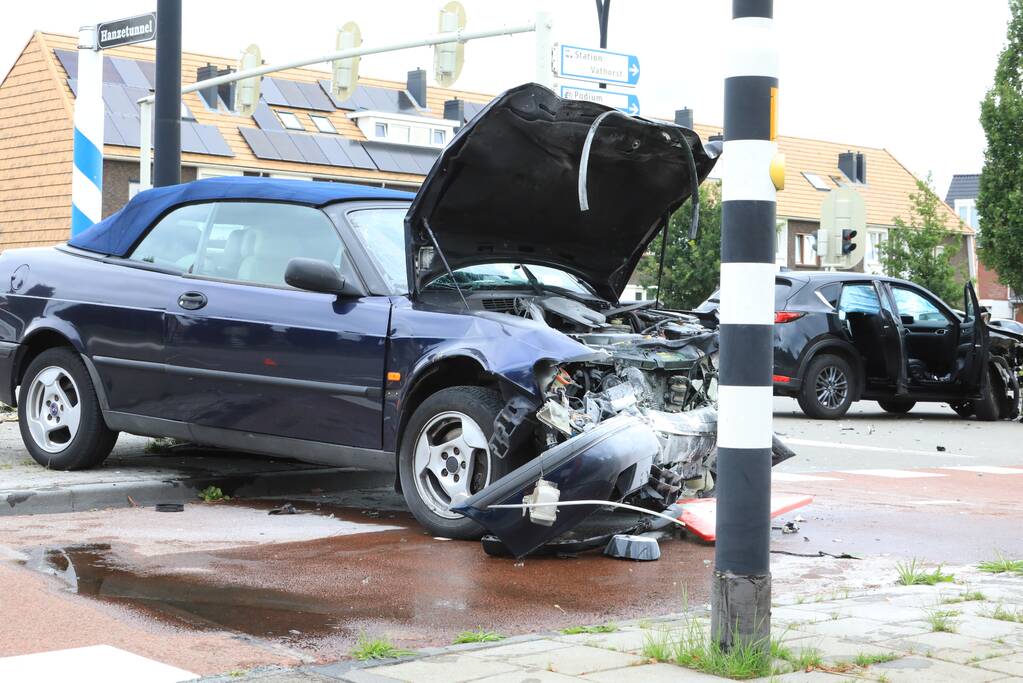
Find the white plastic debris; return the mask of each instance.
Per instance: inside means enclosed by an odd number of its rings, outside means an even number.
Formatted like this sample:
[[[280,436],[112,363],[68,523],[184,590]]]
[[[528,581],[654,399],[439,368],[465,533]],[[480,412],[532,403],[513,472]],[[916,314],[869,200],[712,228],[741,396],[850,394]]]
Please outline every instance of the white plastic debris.
[[[619,534],[612,537],[604,550],[605,555],[616,558],[643,561],[654,561],[660,558],[659,544],[655,538],[643,536]]]
[[[560,497],[560,492],[556,485],[549,481],[542,479],[538,480],[533,492],[523,497],[523,504],[536,507],[523,507],[523,516],[528,514],[531,522],[545,526],[552,526],[556,520],[557,514],[556,504]]]

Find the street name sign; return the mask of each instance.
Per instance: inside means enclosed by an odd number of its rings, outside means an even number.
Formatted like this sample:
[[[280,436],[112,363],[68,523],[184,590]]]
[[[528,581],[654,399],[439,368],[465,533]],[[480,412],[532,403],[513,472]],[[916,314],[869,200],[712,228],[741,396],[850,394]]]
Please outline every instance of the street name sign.
[[[561,98],[592,102],[614,108],[633,116],[639,115],[640,111],[639,98],[634,94],[609,90],[594,89],[560,85],[560,94]]]
[[[559,45],[555,62],[560,76],[564,78],[616,84],[632,87],[637,85],[640,73],[639,60],[636,55],[613,52],[605,50],[567,45]]]
[[[157,18],[155,12],[101,23],[97,25],[98,48],[103,49],[124,45],[154,40],[156,36],[156,24]]]

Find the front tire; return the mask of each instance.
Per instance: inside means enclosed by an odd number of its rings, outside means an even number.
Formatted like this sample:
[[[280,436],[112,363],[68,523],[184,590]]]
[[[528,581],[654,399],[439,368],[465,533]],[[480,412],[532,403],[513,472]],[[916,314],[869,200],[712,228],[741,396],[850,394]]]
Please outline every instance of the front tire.
[[[997,421],[1001,416],[1004,391],[1000,377],[994,367],[988,367],[982,382],[980,399],[973,401],[976,420],[984,421]]]
[[[441,390],[430,396],[416,409],[405,428],[399,455],[399,476],[403,494],[412,514],[433,535],[456,539],[478,539],[484,530],[473,521],[449,510],[451,503],[474,494],[514,469],[513,457],[499,458],[491,454],[488,442],[493,433],[494,419],[505,405],[497,391],[483,387],[473,386],[458,386]]]
[[[803,378],[797,401],[806,416],[817,419],[838,419],[847,412],[853,400],[855,385],[855,377],[852,366],[847,360],[839,356],[830,354],[823,354],[816,357],[811,361]]]
[[[104,422],[96,392],[90,376],[78,354],[69,348],[52,348],[41,353],[29,365],[22,377],[18,409],[19,425],[24,445],[34,460],[46,468],[62,470],[75,470],[86,469],[99,465],[109,454],[117,439],[117,432],[110,430]]]
[[[909,412],[915,405],[916,401],[892,399],[893,400],[879,400],[878,402],[881,408],[886,412],[893,414],[904,414]]]

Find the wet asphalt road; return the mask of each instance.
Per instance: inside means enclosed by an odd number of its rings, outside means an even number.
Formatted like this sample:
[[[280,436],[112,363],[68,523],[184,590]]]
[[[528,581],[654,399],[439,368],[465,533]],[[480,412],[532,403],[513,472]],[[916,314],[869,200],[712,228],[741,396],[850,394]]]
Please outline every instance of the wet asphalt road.
[[[0,563],[0,595],[19,595],[18,615],[0,629],[0,655],[66,647],[83,642],[110,642],[117,627],[130,623],[129,649],[207,673],[263,663],[337,659],[361,634],[385,637],[403,647],[449,644],[458,632],[480,627],[509,635],[672,612],[706,602],[714,547],[686,537],[664,538],[660,562],[629,563],[590,553],[571,558],[531,557],[522,562],[485,556],[477,543],[440,540],[425,534],[404,511],[400,498],[385,489],[334,495],[312,493],[294,501],[301,514],[269,516],[267,510],[283,501],[237,501],[216,505],[196,504],[172,515],[134,509],[0,519],[0,547],[25,553],[19,565]],[[1023,476],[1001,468],[1023,468],[1023,424],[966,422],[938,405],[894,419],[865,403],[840,422],[817,422],[790,415],[794,402],[776,400],[776,429],[787,436],[799,456],[781,465],[775,491],[814,495],[813,505],[777,519],[776,525],[802,517],[797,534],[772,533],[774,550],[802,555],[850,553],[865,560],[814,559],[775,554],[775,591],[807,590],[888,582],[895,559],[917,557],[933,562],[968,563],[993,555],[995,549],[1023,556],[1021,535]],[[68,609],[90,612],[92,618],[41,625],[39,614]],[[189,646],[168,654],[160,644],[170,637]],[[43,631],[48,635],[42,642],[22,636]]]

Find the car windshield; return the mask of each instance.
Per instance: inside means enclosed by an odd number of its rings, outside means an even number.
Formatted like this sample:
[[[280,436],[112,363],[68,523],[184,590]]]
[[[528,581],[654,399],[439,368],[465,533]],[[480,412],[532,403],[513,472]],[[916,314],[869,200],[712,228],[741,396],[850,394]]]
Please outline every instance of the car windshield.
[[[407,211],[403,208],[366,208],[347,212],[347,219],[366,248],[374,262],[394,293],[403,294],[408,292],[405,249],[404,217]],[[573,275],[552,267],[511,263],[498,263],[466,267],[454,271],[455,281],[448,275],[444,275],[427,284],[427,289],[453,288],[454,284],[466,290],[488,290],[508,288],[523,289],[531,288],[533,279],[541,286],[590,296],[594,293],[578,278]]]

